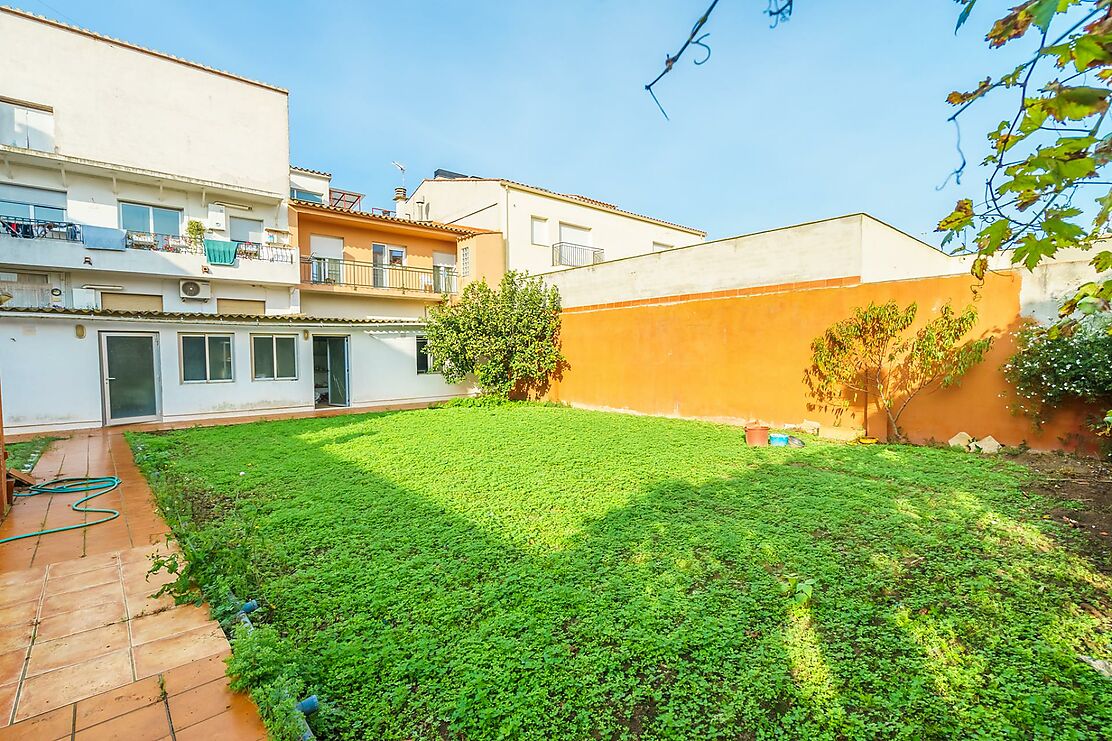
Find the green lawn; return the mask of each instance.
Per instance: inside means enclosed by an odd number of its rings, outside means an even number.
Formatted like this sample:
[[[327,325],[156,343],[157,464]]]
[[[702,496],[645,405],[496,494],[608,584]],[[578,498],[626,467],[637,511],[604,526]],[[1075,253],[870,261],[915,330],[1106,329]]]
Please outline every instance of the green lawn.
[[[57,438],[42,436],[27,441],[15,443],[8,443],[4,446],[7,453],[7,467],[16,470],[22,471],[35,463],[51,442]]]
[[[213,601],[230,590],[266,604],[254,636],[237,640],[235,668],[267,707],[277,687],[318,694],[328,705],[313,722],[321,738],[370,739],[687,739],[933,737],[1106,738],[1112,725],[1112,683],[1075,657],[1112,658],[1109,632],[1110,581],[1060,545],[1068,533],[1042,515],[1052,503],[1020,494],[1020,467],[951,450],[811,443],[804,449],[747,449],[737,427],[528,405],[491,408],[450,407],[432,410],[265,423],[131,436],[139,456]]]

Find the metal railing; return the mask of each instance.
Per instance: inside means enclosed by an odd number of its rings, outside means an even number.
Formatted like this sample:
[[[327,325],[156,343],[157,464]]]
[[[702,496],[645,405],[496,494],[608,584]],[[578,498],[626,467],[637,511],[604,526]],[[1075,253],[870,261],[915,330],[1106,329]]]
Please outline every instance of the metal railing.
[[[173,253],[200,254],[204,253],[203,247],[197,244],[187,236],[172,235],[168,234],[132,231],[126,231],[126,247],[130,249],[137,249]]]
[[[237,247],[236,254],[237,258],[291,264],[295,262],[295,250],[287,245],[258,242],[236,242]]]
[[[13,217],[1,216],[0,221],[0,235],[9,237],[31,239],[50,239],[73,242],[84,242],[80,225],[72,222],[39,220],[20,217]]]
[[[575,267],[596,264],[604,261],[604,249],[566,242],[557,242],[552,245],[552,266],[566,266]]]
[[[450,267],[417,268],[405,266],[370,263],[323,257],[312,256],[301,259],[301,279],[303,283],[402,290],[435,294],[456,294],[456,271]]]

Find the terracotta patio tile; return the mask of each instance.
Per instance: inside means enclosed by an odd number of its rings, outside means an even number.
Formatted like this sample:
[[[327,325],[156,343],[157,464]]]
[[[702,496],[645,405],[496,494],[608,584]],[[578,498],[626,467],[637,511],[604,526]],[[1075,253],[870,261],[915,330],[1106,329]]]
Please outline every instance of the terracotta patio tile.
[[[45,575],[45,567],[14,570],[6,570],[0,573],[0,590],[5,590],[9,587],[37,581],[41,582]]]
[[[152,556],[165,556],[175,552],[180,552],[179,548],[163,544],[159,544],[154,546],[139,546],[126,550],[120,551],[120,559],[122,563],[127,564],[137,562],[146,562],[149,564]]]
[[[133,619],[130,626],[133,645],[140,645],[203,627],[219,628],[218,624],[210,618],[208,609],[192,605],[182,605],[162,612]]]
[[[123,601],[116,603],[110,603],[91,606],[56,615],[44,616],[40,621],[37,633],[37,640],[48,641],[122,621],[126,618]]]
[[[124,598],[123,587],[119,582],[110,582],[47,597],[43,601],[41,615],[48,616],[73,611],[77,609],[116,602],[122,603]]]
[[[34,622],[39,606],[38,600],[34,600],[12,605],[6,607],[0,608],[0,626],[30,625]]]
[[[31,538],[17,543],[9,543],[0,548],[0,570],[23,570],[28,568],[32,565],[35,548]]]
[[[221,652],[212,655],[166,671],[162,674],[163,680],[163,685],[168,696],[173,696],[207,683],[226,676],[226,660],[231,651],[226,646]]]
[[[161,570],[160,572],[146,576],[138,576],[131,579],[125,579],[124,584],[125,592],[129,594],[141,594],[148,595],[158,591],[164,585],[174,581],[178,576]]]
[[[227,641],[222,631],[215,627],[203,627],[134,647],[136,675],[141,678],[171,669],[227,649]]]
[[[5,728],[0,728],[0,741],[14,741],[18,739],[25,741],[51,741],[70,737],[73,725],[73,707],[68,706],[44,713]]]
[[[247,701],[247,710],[254,709],[247,696],[233,692],[228,685],[227,679],[222,677],[182,693],[169,697],[170,716],[175,730],[180,730],[235,708],[242,713],[241,703]]]
[[[105,741],[111,739],[120,739],[120,741],[156,741],[169,734],[170,728],[164,703],[159,703],[138,709],[78,732],[74,736],[75,741]]]
[[[24,682],[16,710],[16,720],[22,720],[70,703],[131,683],[133,679],[130,651],[123,650],[30,678]]]
[[[42,583],[38,581],[31,581],[4,587],[0,592],[0,608],[38,599],[42,593]]]
[[[45,537],[42,544],[37,547],[31,565],[45,565],[74,559],[83,556],[84,552],[83,538],[76,541],[62,542],[46,540],[55,537],[51,535]]]
[[[33,632],[33,625],[29,623],[21,625],[9,626],[0,627],[0,653],[16,650],[30,645]]]
[[[158,676],[153,676],[77,702],[75,728],[79,731],[127,713],[162,701],[162,691]]]
[[[119,568],[113,564],[108,566],[103,566],[89,571],[56,577],[51,572],[47,579],[45,592],[48,597],[104,584],[120,581]]]
[[[175,729],[175,738],[179,741],[252,741],[265,738],[266,732],[256,710],[251,713],[228,711],[220,714],[180,730]]]
[[[175,607],[175,602],[173,596],[166,594],[156,597],[151,597],[143,592],[126,595],[126,601],[127,613],[130,619],[160,612]]]
[[[5,652],[0,655],[0,685],[5,685],[19,681],[22,674],[25,660],[27,655],[27,648],[25,647]]]
[[[54,640],[36,643],[32,646],[26,676],[31,677],[66,666],[83,662],[129,647],[128,625],[121,623],[114,624],[78,633]]]
[[[95,556],[88,556],[54,564],[49,567],[49,575],[52,580],[79,573],[83,573],[110,566],[114,566],[117,562],[115,554],[103,554]]]
[[[17,682],[0,687],[0,740],[10,738],[14,738],[14,736],[5,735],[4,731],[10,720],[14,707],[19,686]]]

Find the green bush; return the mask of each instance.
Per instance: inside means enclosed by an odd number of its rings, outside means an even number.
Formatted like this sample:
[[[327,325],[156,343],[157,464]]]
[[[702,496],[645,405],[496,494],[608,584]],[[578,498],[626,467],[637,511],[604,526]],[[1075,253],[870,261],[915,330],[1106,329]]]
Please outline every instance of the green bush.
[[[1021,398],[1017,410],[1029,415],[1038,422],[1043,421],[1050,410],[1072,400],[1103,404],[1112,403],[1112,321],[1105,317],[1093,317],[1082,320],[1067,330],[1053,326],[1032,325],[1021,330],[1017,336],[1018,350],[1004,366],[1005,374]]]

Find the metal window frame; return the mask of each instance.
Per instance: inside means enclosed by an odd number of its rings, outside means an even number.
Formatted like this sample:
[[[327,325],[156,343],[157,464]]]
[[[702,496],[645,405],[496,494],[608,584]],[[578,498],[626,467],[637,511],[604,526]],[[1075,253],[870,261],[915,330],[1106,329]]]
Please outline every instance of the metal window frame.
[[[236,333],[220,332],[178,332],[178,350],[179,378],[181,384],[213,384],[234,383],[236,379],[235,345]],[[185,380],[184,375],[184,341],[185,337],[201,337],[205,339],[205,379],[199,379]],[[208,339],[212,337],[226,337],[230,339],[230,356],[231,376],[227,379],[210,379],[210,344]]]
[[[296,381],[300,380],[300,365],[298,361],[297,334],[289,333],[249,333],[251,364],[251,382]],[[270,338],[272,346],[272,357],[274,364],[274,377],[258,377],[256,373],[255,338]],[[294,376],[278,376],[278,357],[276,340],[280,337],[294,339],[294,351],[293,355],[294,367]]]

